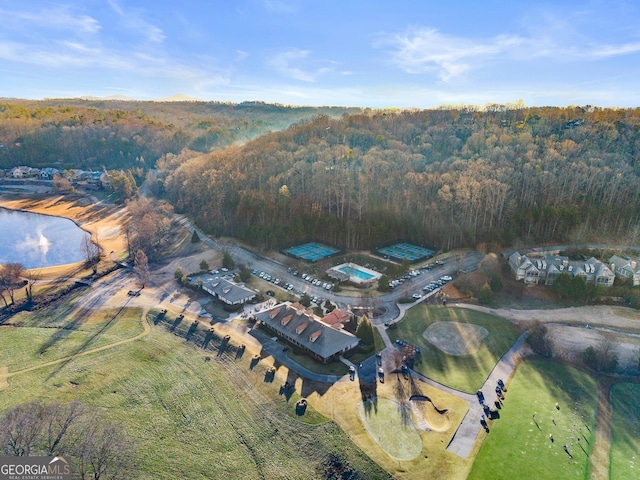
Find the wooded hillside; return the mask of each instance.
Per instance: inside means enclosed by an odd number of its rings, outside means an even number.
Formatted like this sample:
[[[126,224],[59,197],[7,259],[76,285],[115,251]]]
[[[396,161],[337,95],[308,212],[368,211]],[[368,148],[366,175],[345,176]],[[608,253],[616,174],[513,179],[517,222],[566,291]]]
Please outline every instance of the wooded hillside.
[[[311,238],[352,249],[370,248],[400,239],[447,249],[491,240],[510,246],[518,239],[528,242],[583,241],[613,238],[619,241],[638,234],[640,215],[640,109],[558,108],[505,108],[498,106],[481,111],[470,109],[363,113],[334,120],[322,115],[277,133],[258,138],[241,147],[232,147],[181,162],[165,163],[166,193],[177,209],[193,216],[202,227],[213,233],[235,235],[254,244],[275,247]]]
[[[19,165],[81,169],[152,168],[159,157],[167,153],[177,154],[186,148],[201,153],[248,141],[268,132],[284,129],[294,123],[321,113],[337,117],[347,112],[355,113],[361,110],[336,107],[292,107],[254,102],[235,104],[212,102],[167,102],[111,101],[68,99],[37,101],[0,99],[0,169]]]

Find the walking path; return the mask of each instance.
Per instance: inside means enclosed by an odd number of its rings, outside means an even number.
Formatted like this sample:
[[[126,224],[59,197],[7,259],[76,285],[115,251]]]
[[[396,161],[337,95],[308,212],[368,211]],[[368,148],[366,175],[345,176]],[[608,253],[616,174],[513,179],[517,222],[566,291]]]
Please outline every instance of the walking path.
[[[68,362],[76,358],[96,353],[138,340],[146,336],[151,332],[151,328],[149,324],[146,320],[146,310],[142,312],[141,321],[143,328],[143,332],[135,336],[106,345],[92,349],[78,352],[72,355],[70,355],[20,370],[9,372],[5,367],[4,372],[0,367],[0,390],[4,384],[4,386],[8,386],[7,381],[9,378],[36,370],[59,364]]]
[[[527,331],[518,338],[514,344],[501,358],[488,376],[480,390],[484,396],[485,404],[491,407],[496,405],[495,401],[499,401],[496,389],[498,384],[498,380],[502,380],[507,387],[514,373],[519,360],[521,356],[521,348],[527,336]],[[448,451],[464,458],[469,456],[476,438],[483,428],[481,421],[484,411],[477,396],[472,394],[472,399],[469,410],[462,422],[453,438],[447,447]],[[505,394],[504,402],[508,402],[508,394]]]

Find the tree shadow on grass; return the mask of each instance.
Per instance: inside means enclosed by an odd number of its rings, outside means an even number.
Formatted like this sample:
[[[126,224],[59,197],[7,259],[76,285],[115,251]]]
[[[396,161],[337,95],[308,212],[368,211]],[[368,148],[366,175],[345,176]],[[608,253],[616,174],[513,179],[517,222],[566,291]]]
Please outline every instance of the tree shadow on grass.
[[[273,382],[275,378],[276,368],[274,367],[269,367],[265,372],[263,381],[266,383],[273,383]]]
[[[153,321],[154,326],[156,326],[160,323],[162,322],[162,321],[165,317],[167,312],[166,309],[163,309],[156,315]]]
[[[225,353],[226,351],[230,349],[230,337],[229,335],[225,335],[222,339],[221,343],[218,347],[218,351],[217,356],[219,357]]]
[[[46,353],[48,349],[52,347],[59,342],[64,340],[68,338],[73,332],[79,330],[80,325],[82,321],[80,318],[76,318],[64,326],[59,328],[55,328],[54,332],[38,349],[39,354],[42,355]]]
[[[372,382],[368,380],[366,376],[358,376],[358,382],[364,409],[366,415],[370,415],[372,413],[376,414],[378,410],[377,397],[377,383],[375,380]]]
[[[235,358],[237,360],[243,359],[242,358],[246,350],[246,348],[245,344],[241,344],[238,348],[237,346]]]
[[[254,355],[251,360],[250,362],[249,369],[252,370],[256,367],[260,360],[260,355]]]
[[[187,341],[191,340],[192,336],[193,337],[197,330],[199,323],[197,320],[194,320],[192,324],[190,326],[187,332],[185,337]]]
[[[202,348],[206,350],[214,340],[218,338],[213,329],[209,329],[205,334],[202,345]]]
[[[181,314],[180,315],[179,314],[171,325],[169,329],[173,332],[181,323],[184,318],[184,316],[185,315]]]
[[[284,396],[287,402],[288,402],[295,391],[295,383],[298,377],[296,373],[289,369],[288,372],[287,378],[284,384],[280,387],[279,391],[279,395]]]
[[[93,335],[89,338],[81,345],[70,355],[68,359],[63,362],[53,371],[50,374],[45,381],[47,381],[54,377],[60,371],[79,354],[86,350],[89,345],[98,337],[106,331],[119,316],[127,307],[129,300],[113,315],[113,317],[106,322],[104,326]],[[83,319],[81,317],[80,321]]]

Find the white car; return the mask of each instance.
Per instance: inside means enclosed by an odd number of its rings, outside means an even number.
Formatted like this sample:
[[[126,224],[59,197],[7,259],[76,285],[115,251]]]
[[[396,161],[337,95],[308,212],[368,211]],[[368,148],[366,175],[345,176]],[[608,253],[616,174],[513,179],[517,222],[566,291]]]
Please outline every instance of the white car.
[[[419,299],[423,296],[422,295],[418,293],[415,293],[411,296],[415,299]]]
[[[451,281],[452,279],[452,277],[447,275],[443,276],[440,278],[445,281]]]

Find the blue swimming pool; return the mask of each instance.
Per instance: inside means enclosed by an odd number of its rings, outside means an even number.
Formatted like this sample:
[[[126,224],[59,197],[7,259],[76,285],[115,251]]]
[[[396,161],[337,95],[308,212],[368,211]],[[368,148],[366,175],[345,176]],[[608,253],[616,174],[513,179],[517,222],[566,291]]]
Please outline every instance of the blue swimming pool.
[[[375,275],[368,273],[357,268],[351,266],[346,265],[337,269],[351,277],[356,277],[363,280],[369,280],[375,277]]]

